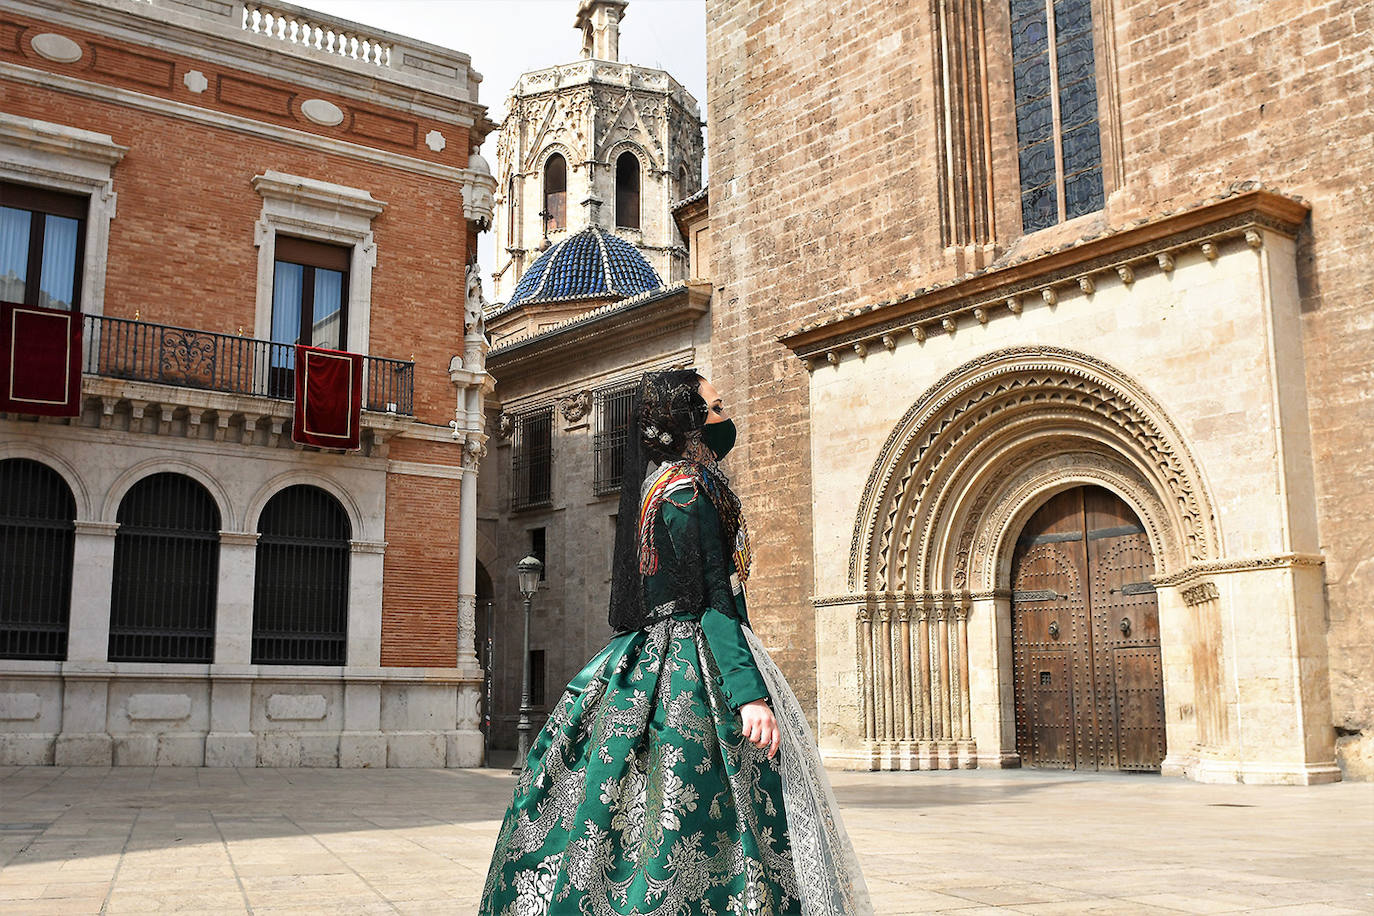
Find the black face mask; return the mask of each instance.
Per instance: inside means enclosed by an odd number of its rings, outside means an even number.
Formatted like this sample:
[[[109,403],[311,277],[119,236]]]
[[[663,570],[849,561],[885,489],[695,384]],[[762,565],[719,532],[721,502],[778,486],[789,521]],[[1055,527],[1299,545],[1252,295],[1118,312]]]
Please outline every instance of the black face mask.
[[[721,422],[705,424],[701,429],[703,442],[712,450],[718,460],[722,459],[731,451],[736,440],[737,433],[736,428],[732,420],[728,418]]]

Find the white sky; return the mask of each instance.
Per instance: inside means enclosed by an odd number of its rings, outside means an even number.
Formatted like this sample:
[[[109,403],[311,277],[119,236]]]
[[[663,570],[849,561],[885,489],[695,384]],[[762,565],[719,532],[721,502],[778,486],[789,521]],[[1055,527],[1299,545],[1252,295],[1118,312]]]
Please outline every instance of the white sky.
[[[578,0],[295,0],[299,5],[467,53],[483,78],[478,100],[488,108],[490,118],[498,123],[504,118],[507,95],[521,73],[580,59],[581,35],[573,26]],[[698,99],[705,120],[705,0],[631,0],[623,19],[620,42],[621,61],[667,70]],[[494,267],[492,232],[485,232],[479,239],[479,262],[486,277]],[[495,168],[495,131],[480,150]]]

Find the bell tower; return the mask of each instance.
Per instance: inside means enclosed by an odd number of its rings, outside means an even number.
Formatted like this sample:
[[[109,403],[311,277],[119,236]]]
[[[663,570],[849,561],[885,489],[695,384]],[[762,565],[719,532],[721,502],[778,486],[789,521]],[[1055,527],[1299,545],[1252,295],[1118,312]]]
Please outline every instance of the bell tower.
[[[629,0],[580,0],[575,26],[580,29],[583,37],[582,58],[609,61],[619,61],[619,25]]]
[[[581,33],[581,60],[524,73],[512,89],[498,139],[496,161],[497,189],[494,212],[496,263],[493,274],[496,303],[508,301],[521,277],[542,251],[585,228],[599,227],[637,248],[665,284],[686,278],[688,267],[686,251],[671,212],[674,204],[699,190],[702,184],[703,128],[698,101],[668,73],[620,61],[620,23],[626,14],[629,0],[579,0],[575,25]]]

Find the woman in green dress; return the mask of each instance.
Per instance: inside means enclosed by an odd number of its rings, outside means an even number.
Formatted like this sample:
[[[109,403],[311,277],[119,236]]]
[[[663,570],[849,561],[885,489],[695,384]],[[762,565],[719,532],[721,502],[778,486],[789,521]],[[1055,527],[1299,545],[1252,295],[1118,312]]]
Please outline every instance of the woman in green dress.
[[[743,592],[750,566],[748,535],[738,500],[718,464],[734,443],[734,428],[715,389],[692,369],[647,373],[638,386],[629,422],[610,601],[611,641],[568,685],[529,752],[498,836],[483,894],[481,916],[862,916],[873,913],[867,890],[802,711],[782,675],[750,628]]]

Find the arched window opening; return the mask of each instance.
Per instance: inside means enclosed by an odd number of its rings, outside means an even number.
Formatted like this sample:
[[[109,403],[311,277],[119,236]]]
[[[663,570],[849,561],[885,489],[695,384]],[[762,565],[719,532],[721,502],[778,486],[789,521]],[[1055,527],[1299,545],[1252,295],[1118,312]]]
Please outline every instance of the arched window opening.
[[[509,178],[506,199],[507,218],[506,237],[506,243],[508,247],[513,247],[516,242],[515,236],[516,218],[516,184],[514,176]]]
[[[1091,0],[1013,0],[1011,31],[1023,231],[1031,232],[1104,207],[1104,193]]]
[[[616,165],[616,227],[640,229],[640,162],[632,152],[626,151],[618,157]]]
[[[544,217],[547,221],[547,229],[551,231],[566,228],[567,168],[566,161],[562,155],[555,153],[546,160],[544,171]]]
[[[66,660],[74,543],[75,500],[68,484],[57,472],[39,462],[26,459],[0,460],[0,658]]]
[[[345,665],[346,653],[351,525],[346,512],[335,497],[314,485],[294,485],[277,492],[266,504],[259,519],[253,613],[252,662],[256,664]]]
[[[158,473],[138,481],[121,500],[117,515],[108,658],[112,661],[212,663],[213,659],[218,570],[220,512],[213,498],[201,483],[178,473]]]
[[[688,181],[688,172],[685,165],[680,165],[678,172],[678,199],[682,200],[689,196]]]

